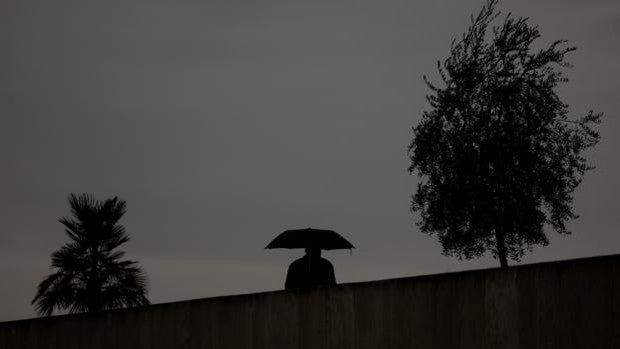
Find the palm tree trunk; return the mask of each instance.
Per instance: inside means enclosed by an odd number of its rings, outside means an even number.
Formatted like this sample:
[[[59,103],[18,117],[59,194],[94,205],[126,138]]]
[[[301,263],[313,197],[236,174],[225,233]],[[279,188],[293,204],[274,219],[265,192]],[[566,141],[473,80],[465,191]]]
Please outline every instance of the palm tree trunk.
[[[508,267],[507,256],[507,251],[505,245],[505,241],[503,231],[500,227],[499,229],[496,229],[496,244],[497,252],[500,263],[500,267],[502,268],[506,268]]]
[[[91,268],[89,277],[88,294],[89,312],[98,312],[102,310],[100,297],[101,285],[101,281],[99,277],[99,266],[98,268],[99,260],[99,248],[94,245],[91,249]]]

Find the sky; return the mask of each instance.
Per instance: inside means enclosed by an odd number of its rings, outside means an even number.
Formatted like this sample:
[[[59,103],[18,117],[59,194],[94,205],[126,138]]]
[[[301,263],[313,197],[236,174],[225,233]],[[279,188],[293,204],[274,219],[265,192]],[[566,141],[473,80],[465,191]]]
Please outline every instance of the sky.
[[[67,194],[87,192],[101,199],[117,196],[127,201],[127,213],[122,220],[132,240],[123,246],[128,258],[139,261],[149,276],[149,298],[153,303],[282,289],[288,264],[303,254],[300,250],[265,250],[263,246],[285,229],[310,227],[334,229],[356,245],[351,255],[348,250],[323,253],[334,264],[338,282],[354,282],[499,266],[490,256],[469,261],[443,256],[437,238],[420,233],[408,205],[418,179],[407,172],[409,164],[406,149],[423,111],[429,109],[423,75],[437,82],[436,61],[447,56],[451,41],[467,29],[470,14],[480,11],[483,0],[227,1],[83,1],[5,0],[0,3],[0,249],[0,321],[35,317],[31,301],[38,283],[49,273],[50,254],[68,240],[57,218],[69,214]],[[596,169],[588,173],[575,194],[575,210],[581,217],[569,224],[570,237],[549,232],[551,245],[536,249],[520,262],[525,263],[620,253],[618,228],[620,167],[617,112],[620,108],[617,85],[620,80],[620,4],[617,0],[567,1],[502,0],[500,10],[527,17],[542,30],[541,46],[562,38],[578,48],[568,59],[575,67],[565,72],[570,80],[558,90],[575,118],[592,109],[605,113],[599,145],[586,154]]]

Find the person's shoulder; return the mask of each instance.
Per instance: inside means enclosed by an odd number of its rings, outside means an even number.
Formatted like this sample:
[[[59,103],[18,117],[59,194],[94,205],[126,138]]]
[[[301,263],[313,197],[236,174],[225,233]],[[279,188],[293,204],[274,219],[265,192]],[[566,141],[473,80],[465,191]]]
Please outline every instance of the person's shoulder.
[[[333,268],[333,267],[332,263],[328,260],[324,258],[321,257],[320,260],[320,264],[323,266]]]
[[[291,267],[295,266],[302,265],[305,263],[306,263],[306,257],[301,257],[301,258],[294,260],[290,265]]]

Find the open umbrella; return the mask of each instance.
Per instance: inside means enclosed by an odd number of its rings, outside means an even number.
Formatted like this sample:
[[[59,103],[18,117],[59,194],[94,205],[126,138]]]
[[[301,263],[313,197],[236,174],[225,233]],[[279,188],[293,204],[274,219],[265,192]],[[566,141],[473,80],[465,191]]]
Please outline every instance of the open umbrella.
[[[296,249],[297,248],[317,248],[325,250],[342,249],[354,249],[353,245],[343,237],[337,233],[331,230],[325,230],[309,228],[304,229],[285,230],[266,246],[267,249],[280,248]]]

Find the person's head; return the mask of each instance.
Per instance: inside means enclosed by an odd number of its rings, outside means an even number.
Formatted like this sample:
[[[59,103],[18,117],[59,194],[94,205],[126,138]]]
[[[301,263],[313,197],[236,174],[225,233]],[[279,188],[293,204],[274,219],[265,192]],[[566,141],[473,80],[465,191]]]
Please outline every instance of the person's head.
[[[321,250],[320,248],[310,247],[305,249],[306,255],[307,255],[311,257],[320,257],[321,255]]]

